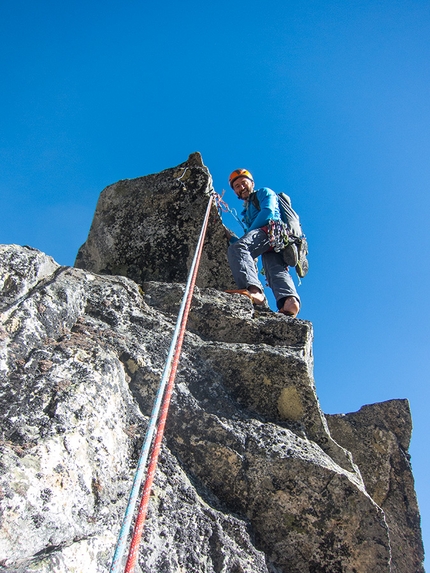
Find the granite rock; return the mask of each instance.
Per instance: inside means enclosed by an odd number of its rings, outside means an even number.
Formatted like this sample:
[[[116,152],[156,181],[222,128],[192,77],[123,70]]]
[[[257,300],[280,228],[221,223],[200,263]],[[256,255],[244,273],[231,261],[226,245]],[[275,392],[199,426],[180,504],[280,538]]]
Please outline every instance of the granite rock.
[[[422,573],[423,555],[418,511],[407,450],[412,427],[407,401],[397,400],[365,407],[358,413],[326,417],[321,410],[313,377],[312,323],[274,313],[267,308],[255,309],[248,298],[222,292],[231,279],[225,257],[224,229],[214,208],[200,274],[194,295],[139,557],[139,572],[189,573]],[[77,268],[61,267],[48,256],[28,247],[0,246],[0,571],[4,573],[108,572],[140,451],[185,288],[184,284],[211,186],[211,177],[197,153],[184,164],[156,175],[115,184],[102,192],[88,240],[78,253]]]
[[[123,180],[107,187],[101,193],[87,240],[78,252],[75,266],[101,274],[123,275],[139,283],[151,280],[167,282],[186,282],[209,199],[212,187],[212,178],[200,155],[196,151],[184,163],[156,174],[129,180]],[[229,288],[234,287],[226,256],[227,239],[217,209],[212,205],[197,283],[200,287]]]
[[[337,441],[352,452],[355,461],[359,465],[366,489],[375,501],[384,511],[389,528],[393,558],[393,573],[411,571],[419,573],[424,571],[422,564],[424,556],[420,530],[420,520],[410,459],[408,452],[412,429],[412,423],[408,400],[391,400],[381,403],[363,406],[358,412],[342,415],[333,415],[327,416],[330,431]]]

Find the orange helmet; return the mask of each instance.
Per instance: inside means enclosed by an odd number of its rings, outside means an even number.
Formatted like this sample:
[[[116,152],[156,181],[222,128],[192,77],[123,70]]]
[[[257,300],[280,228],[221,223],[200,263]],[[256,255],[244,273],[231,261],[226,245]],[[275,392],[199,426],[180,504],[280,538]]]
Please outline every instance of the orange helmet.
[[[253,179],[252,175],[248,170],[244,169],[236,169],[230,174],[229,179],[229,183],[232,188],[233,188],[233,184],[236,179],[240,177],[246,177],[252,181],[253,181]]]

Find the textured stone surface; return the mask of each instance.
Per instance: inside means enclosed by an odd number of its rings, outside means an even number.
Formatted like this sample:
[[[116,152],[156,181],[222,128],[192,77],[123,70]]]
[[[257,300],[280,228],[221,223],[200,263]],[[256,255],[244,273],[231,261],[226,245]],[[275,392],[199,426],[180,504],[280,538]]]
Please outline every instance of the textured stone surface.
[[[127,276],[140,284],[149,280],[169,282],[186,282],[209,199],[209,192],[212,188],[212,178],[199,153],[193,153],[185,163],[156,174],[130,180],[123,180],[109,186],[101,193],[87,241],[79,250],[75,266],[99,273]],[[229,288],[234,286],[226,255],[226,239],[220,218],[214,205],[211,212],[197,284],[202,287]]]
[[[222,226],[215,211],[199,284],[195,291],[139,559],[140,572],[185,573],[422,573],[422,547],[418,512],[407,450],[412,426],[406,401],[377,404],[350,415],[329,417],[330,428],[320,408],[313,379],[312,324],[263,309],[256,310],[247,298],[220,292],[230,277],[220,246],[224,240]],[[103,191],[88,241],[81,249],[77,264],[88,269],[60,267],[49,256],[27,247],[0,246],[0,571],[6,573],[108,572],[145,430],[164,365],[184,289],[184,281],[206,206],[210,177],[199,156],[192,156],[187,164],[160,174],[117,184]],[[181,237],[182,245],[166,247],[155,226],[161,222]],[[172,208],[180,199],[181,209]]]
[[[173,329],[172,321],[147,307],[137,285],[122,277],[99,277],[80,270],[57,266],[49,257],[26,248],[2,246],[0,250],[0,284],[7,286],[32,269],[37,258],[41,270],[49,264],[54,272],[35,285],[33,281],[22,282],[18,300],[3,306],[0,357],[0,410],[2,431],[0,473],[1,494],[0,567],[6,572],[21,571],[108,571],[136,460],[136,445],[140,444]],[[198,565],[200,571],[267,571],[264,555],[251,544],[247,521],[216,509],[200,496],[169,451],[165,450],[159,467],[146,532],[145,558],[141,571],[194,571]],[[130,374],[147,381],[145,391],[140,393],[140,409],[129,390]]]
[[[384,511],[389,528],[393,557],[393,573],[407,571],[422,572],[423,548],[420,532],[420,520],[408,450],[412,428],[412,423],[408,400],[392,400],[387,402],[364,406],[357,412],[344,415],[328,416],[330,431],[338,441],[352,452],[354,459],[359,466],[367,491]]]
[[[383,513],[367,493],[347,453],[332,440],[317,401],[312,377],[311,324],[265,311],[256,314],[249,300],[209,289],[196,290],[167,429],[166,443],[158,470],[140,557],[141,571],[241,571],[245,572],[390,571],[389,533]],[[0,249],[2,284],[11,284],[38,260],[41,269],[51,264],[51,276],[36,272],[40,282],[22,282],[15,302],[10,297],[2,312],[0,409],[2,422],[0,563],[3,571],[80,571],[85,560],[86,571],[107,572],[145,427],[174,327],[174,308],[179,304],[184,286],[146,282],[143,289],[125,277],[103,277],[81,270],[56,266],[52,259],[34,251],[13,246]],[[204,319],[212,299],[214,320],[212,341]],[[279,399],[287,387],[295,408],[281,407]],[[283,374],[277,377],[263,364],[275,360]],[[236,341],[228,324],[239,323]]]

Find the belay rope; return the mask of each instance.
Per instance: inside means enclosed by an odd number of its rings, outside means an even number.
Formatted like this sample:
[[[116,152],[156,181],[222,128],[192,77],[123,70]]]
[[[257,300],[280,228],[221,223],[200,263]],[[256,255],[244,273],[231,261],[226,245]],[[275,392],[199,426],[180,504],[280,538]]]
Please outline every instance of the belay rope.
[[[215,201],[218,209],[215,192],[211,188],[210,196],[184,293],[169,351],[144,440],[127,506],[125,512],[111,566],[110,573],[119,573],[125,552],[126,544],[137,499],[142,481],[152,441],[154,440],[145,482],[133,532],[124,573],[133,573],[138,555],[138,551],[148,507],[150,493],[155,473],[172,393],[183,342],[189,312],[211,209],[212,201]]]

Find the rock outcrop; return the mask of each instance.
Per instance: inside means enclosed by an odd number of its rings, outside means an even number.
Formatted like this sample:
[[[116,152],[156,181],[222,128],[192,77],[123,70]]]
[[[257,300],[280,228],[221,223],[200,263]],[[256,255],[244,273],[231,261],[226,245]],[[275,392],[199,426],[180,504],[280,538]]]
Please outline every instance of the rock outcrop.
[[[392,572],[420,571],[419,563],[423,556],[419,515],[413,492],[414,486],[408,450],[411,436],[412,424],[408,400],[392,400],[387,402],[364,406],[358,412],[345,415],[335,415],[327,416],[328,423],[332,436],[352,453],[354,460],[359,466],[367,491],[374,501],[383,509],[389,529],[393,560]]]
[[[186,282],[212,186],[212,178],[199,153],[193,153],[185,163],[157,174],[130,180],[120,181],[104,189],[100,196],[87,242],[80,248],[74,265],[97,273],[127,276],[141,285],[144,281]],[[198,286],[225,289],[234,284],[227,262],[225,246],[227,242],[215,205],[210,218],[197,282]]]
[[[312,324],[264,310],[256,311],[248,299],[220,291],[230,277],[222,246],[223,228],[214,209],[198,286],[194,297],[139,558],[140,572],[275,573],[422,573],[423,550],[411,469],[407,452],[412,427],[407,401],[398,400],[366,407],[354,414],[326,417],[320,409],[313,380]],[[28,247],[0,246],[0,414],[2,422],[0,472],[0,571],[7,573],[30,572],[51,573],[75,572],[103,573],[108,571],[140,448],[168,350],[211,180],[198,155],[189,162],[158,175],[113,185],[102,193],[89,238],[77,257],[78,268],[60,267],[48,256]],[[179,234],[185,245],[160,242],[152,225],[161,222]],[[183,196],[187,172],[189,205]],[[150,218],[156,206],[157,219]]]

